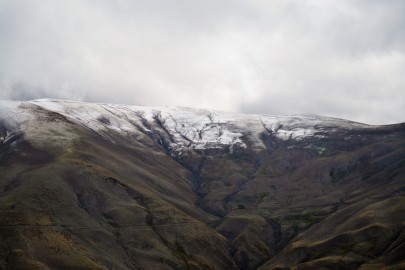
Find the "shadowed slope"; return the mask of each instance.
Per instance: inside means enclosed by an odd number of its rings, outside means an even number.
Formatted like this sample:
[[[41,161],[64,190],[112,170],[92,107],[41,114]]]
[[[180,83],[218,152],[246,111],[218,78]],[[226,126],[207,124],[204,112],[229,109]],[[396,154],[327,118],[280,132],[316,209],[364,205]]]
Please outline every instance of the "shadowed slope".
[[[203,222],[215,219],[193,205],[198,197],[192,192],[193,185],[190,173],[159,150],[147,149],[137,141],[127,144],[124,138],[115,138],[121,141],[109,141],[65,119],[49,119],[49,113],[34,107],[32,112],[36,114],[35,130],[28,127],[18,139],[3,146],[4,158],[0,168],[2,189],[0,197],[1,205],[2,266],[9,265],[15,269],[55,268],[60,269],[181,269],[194,265],[197,269],[212,268],[222,269],[235,267],[226,250],[226,240]],[[64,143],[63,147],[53,147],[52,143],[32,139],[38,136],[46,136],[47,131],[58,135]],[[39,164],[38,153],[49,157]],[[35,147],[27,147],[30,140],[35,142]]]
[[[11,104],[8,124],[0,123],[0,269],[264,269],[282,268],[303,269],[378,269],[384,267],[401,268],[405,223],[402,213],[405,184],[405,125],[370,126],[344,120],[310,115],[278,117],[274,116],[240,115],[183,108],[150,108],[105,104],[94,104],[46,100]]]

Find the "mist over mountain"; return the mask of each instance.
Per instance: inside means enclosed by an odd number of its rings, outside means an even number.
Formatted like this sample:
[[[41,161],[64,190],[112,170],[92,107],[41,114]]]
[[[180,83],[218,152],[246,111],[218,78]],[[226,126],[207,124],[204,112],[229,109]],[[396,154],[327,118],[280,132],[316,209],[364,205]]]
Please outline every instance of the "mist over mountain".
[[[22,102],[2,101],[0,108],[0,269],[363,269],[405,269],[405,261],[405,123],[379,126],[310,114],[283,116],[231,113],[182,107],[147,107],[48,99]]]
[[[26,101],[43,98],[52,98],[99,103],[111,103],[148,106],[184,106],[194,108],[204,108],[242,113],[283,115],[309,113],[348,119],[369,124],[392,124],[405,121],[405,27],[405,2],[377,0],[299,1],[293,0],[253,1],[249,0],[193,1],[178,0],[173,3],[162,0],[147,2],[139,0],[99,1],[72,0],[63,2],[52,0],[29,0],[11,1],[3,0],[0,4],[0,100]]]

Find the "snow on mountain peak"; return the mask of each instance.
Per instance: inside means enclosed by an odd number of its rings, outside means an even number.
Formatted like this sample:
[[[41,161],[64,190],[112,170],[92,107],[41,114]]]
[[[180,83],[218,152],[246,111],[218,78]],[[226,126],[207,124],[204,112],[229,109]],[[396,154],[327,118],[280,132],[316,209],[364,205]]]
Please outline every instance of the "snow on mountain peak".
[[[241,114],[199,109],[194,109],[183,107],[148,107],[111,104],[101,104],[51,99],[39,99],[26,102],[3,102],[2,110],[10,112],[7,115],[17,122],[23,122],[27,113],[22,108],[21,104],[39,106],[47,110],[59,113],[71,120],[87,127],[100,134],[105,134],[111,130],[128,134],[140,131],[153,137],[154,140],[167,147],[172,153],[181,152],[184,147],[199,150],[218,148],[246,147],[249,140],[250,148],[258,150],[266,148],[261,139],[261,134],[264,132],[281,140],[301,140],[305,138],[317,136],[322,137],[318,133],[325,129],[332,130],[340,128],[349,129],[355,127],[365,128],[369,125],[352,122],[345,120],[309,114],[282,116],[251,114]]]

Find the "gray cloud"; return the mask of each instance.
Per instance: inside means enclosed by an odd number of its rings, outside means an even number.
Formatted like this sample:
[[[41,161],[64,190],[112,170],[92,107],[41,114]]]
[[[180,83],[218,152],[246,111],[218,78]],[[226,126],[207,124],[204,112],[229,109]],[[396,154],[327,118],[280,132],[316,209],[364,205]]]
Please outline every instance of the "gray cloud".
[[[19,0],[0,2],[0,99],[25,100],[47,97],[95,102],[108,102],[152,106],[184,106],[251,113],[285,114],[310,113],[339,117],[372,124],[385,124],[405,121],[405,72],[405,1],[291,1],[287,0],[267,1],[228,0],[222,1],[128,1],[86,1]]]

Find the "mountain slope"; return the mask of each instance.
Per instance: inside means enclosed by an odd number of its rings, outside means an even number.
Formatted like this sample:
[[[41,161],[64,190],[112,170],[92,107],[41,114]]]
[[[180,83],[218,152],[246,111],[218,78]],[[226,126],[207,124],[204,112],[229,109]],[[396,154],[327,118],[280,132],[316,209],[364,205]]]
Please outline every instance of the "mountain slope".
[[[405,184],[405,125],[371,126],[339,119],[310,115],[281,116],[245,115],[177,107],[154,108],[106,104],[95,104],[46,99],[27,102],[2,102],[0,122],[0,236],[0,269],[122,269],[258,269],[292,268],[297,269],[378,269],[384,266],[399,270],[405,262],[401,255],[403,250],[405,221],[403,213]]]

